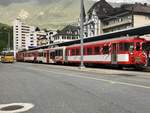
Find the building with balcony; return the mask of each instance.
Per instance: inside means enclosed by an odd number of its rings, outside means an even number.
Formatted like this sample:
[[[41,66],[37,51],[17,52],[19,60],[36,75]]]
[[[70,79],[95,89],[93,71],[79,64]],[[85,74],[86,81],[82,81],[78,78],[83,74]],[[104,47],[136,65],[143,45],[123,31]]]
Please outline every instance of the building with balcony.
[[[138,27],[146,25],[149,25],[150,23],[150,6],[149,6],[145,3],[146,4],[136,3],[134,4],[128,4],[122,5],[122,6],[118,8],[114,8],[114,10],[112,14],[108,17],[102,20],[103,21],[103,25],[102,29],[104,33],[111,32],[115,31],[129,28]]]
[[[57,34],[56,33],[53,37],[53,43],[59,43],[66,42],[79,39],[80,35],[79,37],[80,31],[80,30],[78,26],[69,25],[65,27],[61,30],[59,30],[58,29]]]
[[[54,37],[53,36],[57,34],[57,30],[47,30],[46,33],[46,37],[48,41],[48,45],[53,43],[54,41]]]
[[[27,49],[32,46],[37,46],[36,39],[34,36],[35,28],[34,26],[30,26],[24,23],[19,19],[16,19],[13,24],[13,39],[14,51],[17,52],[17,51]]]
[[[103,29],[102,31],[103,24],[102,20],[108,16],[109,16],[109,15],[113,10],[114,9],[109,3],[104,0],[99,0],[101,1],[96,2],[89,10],[87,13],[86,18],[86,20],[84,24],[84,32],[85,30],[84,35],[87,37],[89,37],[98,35],[103,34]]]
[[[47,36],[47,33],[44,31],[37,31],[35,32],[35,36],[37,39],[37,45],[38,47],[42,46],[49,45],[49,40]]]
[[[100,35],[105,33],[112,32],[125,29],[131,28],[138,27],[150,24],[150,7],[149,5],[145,3],[145,4],[138,3],[132,4],[124,4],[119,7],[112,7],[108,2],[104,0],[101,0],[97,2],[89,9],[86,16],[86,20],[84,23],[84,33],[86,37],[88,37]]]

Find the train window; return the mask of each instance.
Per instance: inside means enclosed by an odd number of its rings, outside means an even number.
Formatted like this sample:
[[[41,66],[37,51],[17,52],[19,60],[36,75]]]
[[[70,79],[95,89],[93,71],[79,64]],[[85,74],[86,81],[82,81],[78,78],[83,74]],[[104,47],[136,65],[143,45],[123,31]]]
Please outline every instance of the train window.
[[[86,55],[86,50],[87,49],[83,48],[83,55]]]
[[[87,55],[92,55],[92,48],[87,48]]]
[[[100,47],[95,47],[94,50],[94,54],[97,55],[100,53]]]
[[[134,51],[134,43],[130,43],[129,51],[132,52]]]
[[[130,43],[124,43],[124,51],[129,51]]]
[[[150,42],[146,43],[143,43],[142,46],[142,50],[145,51],[150,51]]]
[[[63,50],[56,50],[55,55],[58,56],[62,56],[63,54]]]
[[[75,49],[72,49],[72,56],[76,55],[75,54]]]
[[[63,50],[59,50],[59,54],[60,52],[59,56],[63,56]]]
[[[80,55],[80,50],[78,49],[76,49],[76,55]]]
[[[134,43],[120,43],[119,46],[119,51],[133,51],[134,49]]]
[[[103,49],[103,54],[109,54],[109,46],[104,46]]]
[[[50,54],[50,58],[52,58],[52,60],[55,56],[55,52],[51,52]]]
[[[43,56],[43,53],[41,51],[38,56],[41,57]]]
[[[55,52],[56,57],[57,55],[58,57],[59,52],[57,49]]]
[[[44,53],[44,57],[46,57],[46,53]]]
[[[137,42],[136,45],[136,51],[140,51],[140,42]]]
[[[59,52],[60,51],[56,50],[55,55],[58,56],[59,56]]]

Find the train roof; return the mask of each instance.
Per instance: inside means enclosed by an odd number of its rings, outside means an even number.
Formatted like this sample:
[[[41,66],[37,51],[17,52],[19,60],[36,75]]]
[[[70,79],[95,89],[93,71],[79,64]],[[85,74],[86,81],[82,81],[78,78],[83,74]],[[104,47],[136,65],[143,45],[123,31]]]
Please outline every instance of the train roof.
[[[134,36],[130,37],[126,37],[116,38],[105,40],[101,40],[93,42],[86,43],[83,45],[89,45],[98,43],[102,42],[100,43],[109,43],[114,41],[119,42],[130,42],[135,40],[136,39],[141,40],[145,40],[145,39],[138,36]],[[68,46],[69,47],[80,46],[80,44],[76,44]]]
[[[146,25],[144,26],[135,28],[131,28],[123,30],[115,31],[116,32],[107,33],[105,34],[92,37],[90,37],[84,38],[84,43],[92,42],[97,41],[111,39],[118,38],[116,37],[121,38],[123,37],[136,36],[134,35],[138,36],[142,36],[148,34],[150,34],[150,25]],[[33,49],[29,49],[32,50],[43,49],[57,46],[61,47],[62,46],[67,46],[76,44],[80,44],[80,39],[76,39],[78,40],[75,40],[67,42],[58,43],[52,44],[46,46],[38,47]]]

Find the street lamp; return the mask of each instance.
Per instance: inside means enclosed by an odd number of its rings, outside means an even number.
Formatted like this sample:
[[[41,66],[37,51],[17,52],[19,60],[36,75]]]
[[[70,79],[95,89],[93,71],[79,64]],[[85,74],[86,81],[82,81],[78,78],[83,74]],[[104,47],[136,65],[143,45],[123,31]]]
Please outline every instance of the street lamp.
[[[80,69],[84,68],[84,63],[83,50],[83,42],[84,44],[83,35],[84,37],[83,32],[83,28],[84,30],[83,26],[84,22],[83,24],[83,17],[84,19],[83,15],[84,17],[83,12],[84,7],[83,0],[81,0],[81,4],[80,8],[81,12],[80,17],[80,36],[81,50],[81,59],[80,57],[81,60]]]

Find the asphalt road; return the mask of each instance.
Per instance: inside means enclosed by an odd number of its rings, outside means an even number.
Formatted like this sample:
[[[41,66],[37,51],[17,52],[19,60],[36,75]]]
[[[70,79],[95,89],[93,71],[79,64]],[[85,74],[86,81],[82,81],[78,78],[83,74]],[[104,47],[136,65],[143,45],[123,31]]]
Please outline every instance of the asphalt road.
[[[13,64],[0,64],[0,104],[19,103],[30,103],[34,104],[34,107],[24,113],[150,113],[150,73],[145,73],[115,70],[103,69],[99,69],[92,71],[92,69],[84,71],[79,71],[76,67],[72,67],[49,65],[38,64],[18,63]]]

